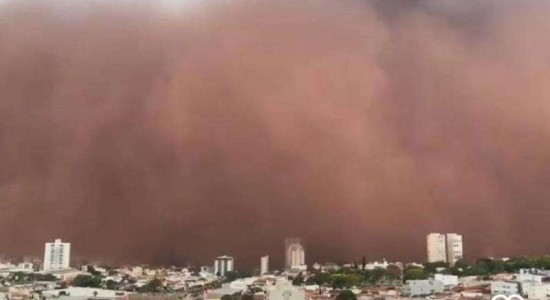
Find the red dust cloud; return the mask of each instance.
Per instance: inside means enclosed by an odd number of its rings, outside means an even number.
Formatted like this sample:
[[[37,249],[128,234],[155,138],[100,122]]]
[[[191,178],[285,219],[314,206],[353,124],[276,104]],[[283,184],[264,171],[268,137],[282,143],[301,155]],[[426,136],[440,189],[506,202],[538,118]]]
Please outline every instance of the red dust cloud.
[[[255,266],[260,256],[269,253],[277,264],[282,264],[284,237],[299,236],[306,245],[306,262],[331,260],[352,261],[365,254],[368,259],[425,260],[425,235],[429,232],[456,232],[464,234],[466,257],[542,254],[550,252],[550,51],[550,1],[405,0],[369,1],[107,1],[4,1],[0,5],[0,252],[10,255],[39,255],[44,243],[58,237],[71,242],[75,256],[118,263],[139,262],[158,264],[209,264],[215,256],[226,253],[235,256],[237,267]]]

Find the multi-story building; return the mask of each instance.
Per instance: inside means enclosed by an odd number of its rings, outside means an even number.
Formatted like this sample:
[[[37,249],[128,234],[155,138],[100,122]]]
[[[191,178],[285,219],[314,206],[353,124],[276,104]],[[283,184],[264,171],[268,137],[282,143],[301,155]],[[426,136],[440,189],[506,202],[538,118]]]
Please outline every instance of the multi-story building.
[[[430,233],[427,237],[427,262],[447,262],[446,253],[446,242],[445,235],[437,233]]]
[[[454,265],[457,261],[463,258],[463,246],[462,235],[461,235],[454,233],[450,233],[446,235],[446,238],[447,261],[450,265]]]
[[[266,256],[262,256],[261,258],[260,271],[260,275],[267,274],[269,271],[269,257],[267,254]]]
[[[520,294],[520,286],[519,282],[513,281],[492,281],[490,286],[491,288],[491,294],[494,295],[506,295],[504,296],[516,295]]]
[[[225,256],[220,256],[216,258],[214,265],[214,274],[218,276],[225,276],[226,273],[234,270],[234,258],[230,256],[224,255]]]
[[[56,239],[54,243],[46,243],[45,246],[44,259],[43,263],[44,267],[42,268],[46,271],[68,269],[70,264],[70,255],[71,243],[62,243],[61,239]]]
[[[306,268],[305,261],[305,251],[303,247],[299,238],[286,238],[285,241],[285,267],[288,269],[292,269],[301,270]]]

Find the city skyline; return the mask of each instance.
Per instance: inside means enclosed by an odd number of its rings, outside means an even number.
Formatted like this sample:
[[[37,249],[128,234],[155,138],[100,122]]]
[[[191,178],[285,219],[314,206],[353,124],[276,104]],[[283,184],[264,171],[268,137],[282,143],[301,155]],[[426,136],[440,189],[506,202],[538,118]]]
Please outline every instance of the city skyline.
[[[447,263],[451,268],[459,260],[463,260],[464,247],[462,235],[455,233],[439,234],[441,233],[428,233],[426,243],[427,256],[425,260],[415,261],[407,261],[395,260],[394,263]],[[300,238],[293,237],[284,239],[284,252],[285,260],[284,265],[280,269],[277,265],[274,270],[297,272],[305,271],[309,268],[319,263],[335,263],[335,260],[319,261],[311,262],[308,264],[305,260],[305,251]],[[47,271],[53,271],[67,269],[71,268],[70,264],[71,258],[71,243],[64,242],[60,239],[56,239],[53,243],[49,242],[45,244],[44,253],[42,263],[42,270]],[[246,268],[240,269],[235,267],[235,258],[227,253],[223,255],[217,256],[212,267],[207,265],[200,265],[201,269],[207,270],[211,268],[216,275],[223,276],[228,272],[235,271],[241,271]],[[269,254],[260,257],[259,269],[255,267],[251,270],[258,271],[260,275],[270,272]],[[373,259],[367,262],[380,267],[387,267],[388,263],[386,258],[377,259]],[[350,263],[359,266],[358,259],[354,258],[347,261],[339,261],[340,264]],[[471,262],[487,257],[477,257],[468,259]],[[22,260],[24,262],[36,262],[35,260],[27,258]],[[361,258],[362,263],[367,263],[365,254]],[[248,257],[241,260],[246,262],[252,258]],[[186,265],[190,266],[192,262],[187,262]],[[502,259],[510,259],[510,257],[502,257]],[[492,256],[490,259],[499,259]]]
[[[284,265],[281,241],[290,236],[300,237],[306,250],[306,262],[371,258],[419,262],[426,258],[426,234],[430,232],[457,232],[465,237],[465,258],[550,254],[549,226],[550,131],[548,37],[550,1],[491,1],[435,0],[295,1],[187,1],[184,7],[173,7],[175,0],[134,0],[131,7],[102,0],[70,1],[9,0],[0,2],[0,212],[0,254],[41,256],[45,241],[69,240],[74,257],[118,263],[183,264],[191,262],[210,266],[218,255],[228,252],[243,269],[258,266],[258,258],[269,253],[272,266]]]

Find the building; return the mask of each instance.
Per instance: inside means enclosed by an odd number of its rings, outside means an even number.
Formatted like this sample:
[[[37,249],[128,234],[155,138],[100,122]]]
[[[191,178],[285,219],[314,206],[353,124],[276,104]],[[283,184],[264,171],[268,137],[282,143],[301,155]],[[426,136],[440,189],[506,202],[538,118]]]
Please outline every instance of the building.
[[[550,299],[550,284],[546,283],[534,283],[529,286],[529,288],[524,291],[524,294],[531,300],[533,299],[540,300]]]
[[[306,269],[305,258],[305,251],[303,247],[299,238],[286,238],[285,241],[285,268],[290,269],[294,269],[299,270]]]
[[[446,242],[445,235],[437,233],[430,233],[427,237],[427,262],[447,262],[446,253]]]
[[[542,283],[545,276],[539,270],[533,269],[520,269],[518,273],[515,276],[516,281],[523,282],[525,282]]]
[[[75,287],[69,287],[64,289],[59,289],[44,291],[42,291],[42,296],[46,299],[99,299],[103,300],[112,299],[128,299],[129,295],[134,294],[126,291],[121,291],[109,290],[97,288]]]
[[[54,243],[46,243],[45,246],[44,260],[43,262],[44,268],[42,269],[46,271],[55,270],[68,269],[70,264],[70,250],[71,246],[70,243],[62,243],[61,239],[56,239]]]
[[[446,238],[447,261],[450,265],[454,265],[457,261],[463,258],[463,244],[462,235],[461,235],[454,233],[450,233],[446,235]]]
[[[269,256],[267,255],[261,257],[260,274],[261,275],[269,273]]]
[[[384,259],[380,262],[376,261],[374,262],[370,262],[365,265],[365,270],[384,269],[388,269],[386,268],[390,265],[389,264],[386,260],[387,259]]]
[[[275,284],[275,286],[269,288],[267,292],[267,300],[306,300],[306,294],[305,289],[298,287],[292,285],[288,280],[284,279],[278,279]]]
[[[216,258],[214,265],[214,274],[218,276],[225,276],[226,273],[234,270],[234,258],[230,256],[224,255],[225,256],[220,256]]]
[[[234,297],[240,293],[242,293],[242,289],[239,289],[231,288],[229,284],[225,283],[227,284],[223,284],[221,288],[210,290],[207,293],[204,297],[204,299],[209,300],[219,300],[224,296],[226,295]]]
[[[428,280],[408,280],[403,288],[403,294],[407,296],[412,297],[432,295],[436,293],[440,293],[444,291],[444,284],[437,280],[430,279]]]
[[[520,294],[520,286],[519,282],[511,281],[492,281],[490,286],[491,288],[491,294],[494,295],[506,295],[504,296],[516,295]]]
[[[445,289],[451,289],[458,285],[458,276],[453,275],[441,274],[435,274],[434,277],[434,279],[443,283]]]

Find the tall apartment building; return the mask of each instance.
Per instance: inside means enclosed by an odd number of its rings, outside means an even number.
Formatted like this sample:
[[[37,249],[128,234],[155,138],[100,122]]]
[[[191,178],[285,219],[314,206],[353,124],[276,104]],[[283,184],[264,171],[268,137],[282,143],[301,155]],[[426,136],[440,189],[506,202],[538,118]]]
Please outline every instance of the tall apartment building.
[[[266,256],[262,256],[261,258],[260,271],[260,275],[267,274],[269,271],[269,257],[267,254]]]
[[[430,233],[427,237],[427,262],[447,262],[446,253],[446,242],[445,235],[437,233]]]
[[[214,265],[214,274],[218,276],[225,276],[226,273],[234,270],[234,258],[230,256],[224,255],[225,256],[220,256],[216,258]]]
[[[450,233],[446,235],[447,260],[450,265],[454,265],[457,261],[463,258],[463,246],[462,235],[461,235],[454,233]]]
[[[286,238],[285,241],[285,267],[288,269],[306,269],[305,260],[305,251],[303,247],[299,238]]]
[[[447,262],[451,265],[454,265],[458,260],[463,258],[463,246],[462,235],[454,233],[449,233],[445,235],[437,233],[430,233],[427,237],[427,246],[428,262]]]
[[[70,253],[71,243],[62,243],[61,239],[56,239],[54,243],[46,243],[45,248],[43,265],[43,270],[47,271],[52,270],[68,269],[70,264]]]

